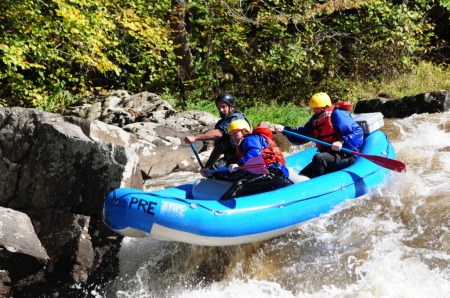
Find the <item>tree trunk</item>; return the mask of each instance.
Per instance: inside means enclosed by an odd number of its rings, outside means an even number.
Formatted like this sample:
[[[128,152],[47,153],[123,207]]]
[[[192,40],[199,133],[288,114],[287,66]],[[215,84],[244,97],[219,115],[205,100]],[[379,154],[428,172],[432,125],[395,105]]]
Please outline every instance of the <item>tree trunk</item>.
[[[176,61],[178,69],[178,75],[180,87],[184,98],[186,87],[183,82],[190,80],[195,79],[194,69],[190,47],[188,39],[186,34],[185,19],[186,0],[172,0],[172,5],[171,22],[170,22],[172,38],[174,43],[174,53],[176,56]]]

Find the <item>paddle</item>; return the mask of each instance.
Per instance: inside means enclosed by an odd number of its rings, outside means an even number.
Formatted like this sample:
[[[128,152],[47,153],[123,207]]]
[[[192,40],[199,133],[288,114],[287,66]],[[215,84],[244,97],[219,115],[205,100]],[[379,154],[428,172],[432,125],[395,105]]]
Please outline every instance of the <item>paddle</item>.
[[[252,173],[257,174],[265,174],[268,172],[267,167],[264,162],[262,157],[260,156],[255,156],[257,157],[250,158],[243,166],[239,166],[237,169],[241,170],[245,169]],[[222,167],[220,168],[206,171],[205,173],[207,174],[219,172],[226,172],[228,171],[228,167]]]
[[[341,151],[345,152],[365,158],[378,165],[385,168],[399,172],[406,171],[406,164],[400,161],[381,156],[373,155],[368,155],[364,154],[344,148],[341,148]],[[289,131],[283,130],[283,133],[289,134],[295,136],[312,141],[318,143],[331,147],[332,145],[328,143],[296,133]]]
[[[193,151],[196,157],[201,168],[203,168],[204,167],[202,163],[196,150],[196,149],[192,143],[190,144]]]

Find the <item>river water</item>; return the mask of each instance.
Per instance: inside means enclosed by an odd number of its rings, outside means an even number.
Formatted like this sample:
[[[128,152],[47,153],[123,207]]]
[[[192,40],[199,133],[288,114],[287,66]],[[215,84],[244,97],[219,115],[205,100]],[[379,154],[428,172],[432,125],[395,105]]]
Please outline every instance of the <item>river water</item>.
[[[397,153],[397,158],[408,165],[407,173],[393,173],[392,179],[372,193],[357,199],[345,202],[331,213],[303,224],[298,230],[274,239],[258,243],[225,247],[206,247],[144,239],[124,238],[120,254],[120,273],[104,297],[326,297],[450,297],[450,113],[416,115],[403,119],[385,119],[385,126],[381,129],[387,133]],[[146,190],[154,190],[169,187],[200,178],[199,174],[184,172],[146,181]]]

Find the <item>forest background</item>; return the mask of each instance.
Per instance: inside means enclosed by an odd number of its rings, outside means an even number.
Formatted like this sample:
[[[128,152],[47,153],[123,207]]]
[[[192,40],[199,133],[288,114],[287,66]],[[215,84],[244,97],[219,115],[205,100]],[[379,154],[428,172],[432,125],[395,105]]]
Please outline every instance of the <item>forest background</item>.
[[[59,112],[69,105],[86,103],[109,90],[124,89],[134,93],[146,91],[156,93],[182,111],[196,109],[216,112],[212,98],[223,92],[230,92],[237,98],[239,107],[255,122],[269,119],[279,123],[298,124],[298,113],[309,113],[304,108],[309,97],[315,92],[327,92],[334,100],[341,99],[352,102],[377,96],[394,98],[426,92],[450,89],[450,0],[350,0],[316,1],[309,0],[269,1],[206,0],[202,1],[168,0],[2,0],[0,4],[0,105],[33,107],[52,112]]]

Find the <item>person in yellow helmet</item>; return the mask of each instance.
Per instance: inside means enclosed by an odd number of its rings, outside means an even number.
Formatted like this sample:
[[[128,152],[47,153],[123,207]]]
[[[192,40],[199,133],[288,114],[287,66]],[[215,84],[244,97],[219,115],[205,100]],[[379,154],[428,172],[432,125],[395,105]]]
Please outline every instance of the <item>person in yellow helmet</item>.
[[[362,127],[355,122],[353,118],[348,112],[351,109],[352,105],[346,102],[338,102],[333,105],[328,94],[321,92],[312,96],[309,101],[309,106],[313,111],[314,114],[305,125],[297,128],[293,128],[281,125],[275,125],[275,133],[281,133],[285,130],[290,131],[323,141],[333,145],[330,147],[317,143],[318,152],[313,158],[312,162],[305,167],[299,174],[312,178],[343,169],[353,164],[357,160],[354,155],[340,151],[342,147],[346,148],[353,151],[357,151],[362,144],[364,135]],[[291,135],[285,134],[289,141],[297,145],[301,145],[309,141]]]
[[[198,141],[214,141],[214,148],[204,167],[200,172],[203,176],[206,170],[218,168],[229,164],[236,161],[235,147],[229,135],[227,130],[230,123],[235,120],[242,119],[246,121],[250,125],[249,121],[245,115],[235,110],[236,106],[235,98],[230,93],[221,93],[215,100],[216,106],[221,118],[216,124],[214,129],[202,134],[195,136],[186,136],[184,140],[188,145]]]
[[[233,180],[234,182],[230,188],[222,195],[221,200],[228,200],[233,198],[272,190],[287,186],[293,183],[288,179],[289,173],[285,165],[286,163],[282,152],[273,139],[272,132],[267,127],[257,126],[251,133],[250,127],[246,121],[241,118],[230,123],[228,127],[228,132],[236,146],[236,153],[238,158],[238,162],[229,165],[228,169],[230,173],[241,172],[230,175],[228,180]],[[262,167],[268,169],[259,173],[245,170],[236,170],[240,166],[247,164],[248,160],[257,158],[263,163]]]

